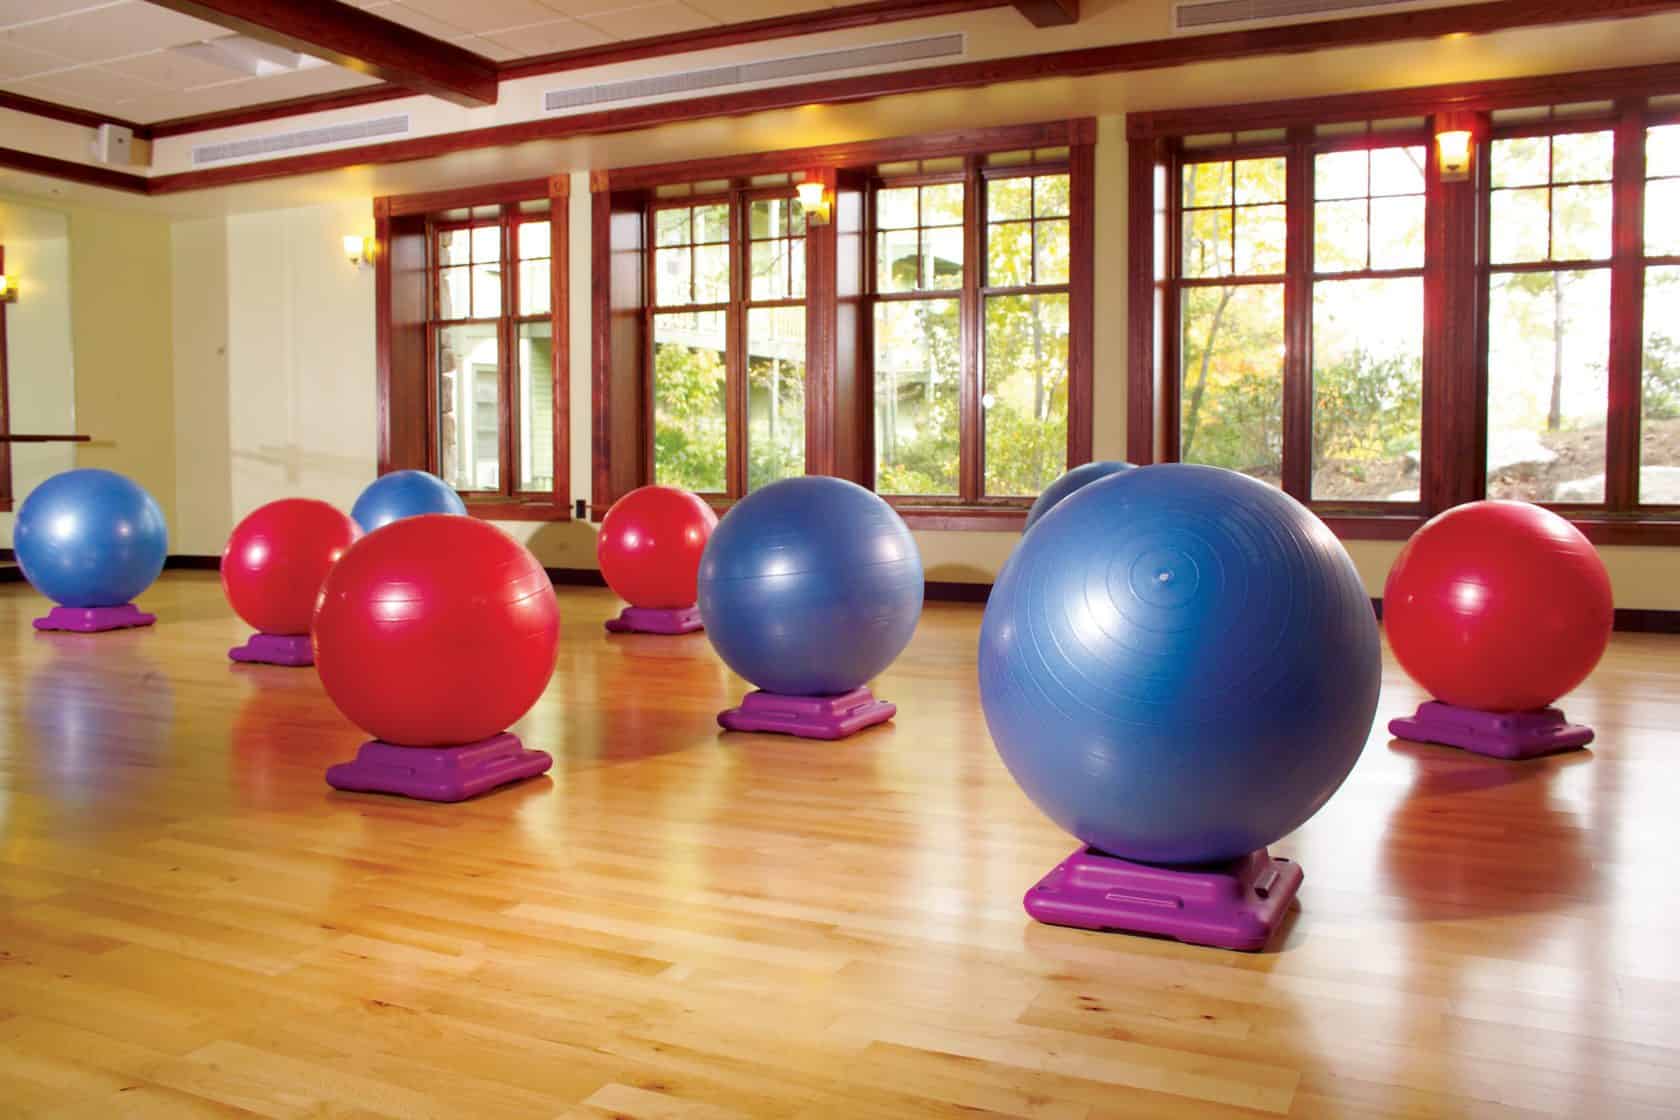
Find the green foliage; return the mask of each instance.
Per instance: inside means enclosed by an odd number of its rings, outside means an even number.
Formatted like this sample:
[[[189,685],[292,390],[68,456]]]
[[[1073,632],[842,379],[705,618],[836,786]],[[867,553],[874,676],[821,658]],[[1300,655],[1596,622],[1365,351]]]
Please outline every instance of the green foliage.
[[[1340,361],[1314,371],[1314,472],[1327,462],[1334,462],[1342,472],[1362,481],[1367,468],[1381,464],[1390,464],[1417,449],[1417,421],[1421,408],[1421,381],[1419,368],[1411,356],[1382,356],[1359,348]]]
[[[1645,420],[1667,420],[1680,418],[1680,341],[1665,334],[1652,334],[1647,340],[1644,355],[1644,377],[1643,416]]]
[[[656,482],[700,492],[723,492],[726,488],[725,370],[722,352],[712,349],[661,342],[655,349],[655,418],[654,458]]]

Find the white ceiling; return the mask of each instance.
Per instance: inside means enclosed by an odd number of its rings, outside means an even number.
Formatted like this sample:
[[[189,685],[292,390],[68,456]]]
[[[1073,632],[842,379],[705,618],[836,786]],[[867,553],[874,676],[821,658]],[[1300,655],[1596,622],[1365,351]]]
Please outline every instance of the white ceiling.
[[[257,78],[172,52],[169,48],[228,36],[224,29],[139,0],[0,0],[0,90],[135,121],[148,122],[342,90],[371,83],[375,80],[331,65]],[[498,61],[841,6],[854,0],[504,0],[350,0],[359,7]]]

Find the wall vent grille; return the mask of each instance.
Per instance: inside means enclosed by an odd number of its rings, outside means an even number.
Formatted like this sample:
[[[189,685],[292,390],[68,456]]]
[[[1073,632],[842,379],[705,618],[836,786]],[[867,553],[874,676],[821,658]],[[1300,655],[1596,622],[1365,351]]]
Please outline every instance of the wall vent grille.
[[[198,166],[348,142],[361,142],[409,133],[410,119],[407,113],[361,121],[196,146],[192,150],[192,164]]]

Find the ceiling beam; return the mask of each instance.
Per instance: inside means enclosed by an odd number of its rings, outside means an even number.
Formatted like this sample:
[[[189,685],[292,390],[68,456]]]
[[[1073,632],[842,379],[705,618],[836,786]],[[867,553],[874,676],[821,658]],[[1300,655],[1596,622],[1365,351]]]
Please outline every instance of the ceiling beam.
[[[1013,6],[1035,26],[1040,28],[1069,25],[1077,23],[1079,18],[1079,0],[1014,0]]]
[[[494,61],[337,0],[150,0],[155,4],[266,42],[307,53],[346,68],[468,107],[495,104],[499,79]]]

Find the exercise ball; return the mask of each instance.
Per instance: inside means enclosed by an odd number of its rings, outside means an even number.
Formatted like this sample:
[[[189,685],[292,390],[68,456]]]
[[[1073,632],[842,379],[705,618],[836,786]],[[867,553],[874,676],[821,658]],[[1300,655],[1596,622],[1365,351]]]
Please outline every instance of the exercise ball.
[[[924,576],[917,546],[902,519],[878,496],[851,482],[824,476],[805,476],[770,483],[735,504],[719,522],[701,558],[697,603],[708,637],[727,666],[759,688],[776,695],[836,696],[857,689],[887,667],[908,643],[921,613]]]
[[[671,609],[694,606],[697,596],[697,579],[701,557],[718,519],[705,501],[685,490],[662,486],[645,486],[630,492],[614,502],[603,520],[597,542],[597,556],[604,577],[614,593],[634,607]]]
[[[1068,471],[1042,491],[1029,510],[1023,530],[1030,529],[1053,508],[1075,492],[1096,481],[1114,474],[1135,469],[1132,464],[1120,461],[1094,461],[1080,465]]]
[[[320,588],[330,568],[360,534],[355,522],[331,504],[315,499],[289,498],[265,504],[242,519],[231,533],[220,562],[221,580],[230,605],[243,620],[261,633],[276,635],[307,634]]]
[[[24,576],[42,594],[65,607],[82,608],[117,606],[129,603],[154,582],[162,570],[167,552],[167,530],[163,513],[152,495],[132,480],[108,470],[83,468],[57,474],[33,488],[18,510],[13,532],[13,550]]]
[[[364,489],[352,507],[351,516],[363,532],[369,533],[399,519],[426,514],[466,515],[465,504],[455,490],[435,475],[419,470],[401,470],[382,475]]]
[[[1591,543],[1563,517],[1528,502],[1489,500],[1460,505],[1429,520],[1406,543],[1388,575],[1383,598],[1384,624],[1393,653],[1406,672],[1436,699],[1452,705],[1486,711],[1521,711],[1546,707],[1581,683],[1593,670],[1608,645],[1613,623],[1612,589],[1605,566]]]
[[[440,746],[473,743],[504,731],[535,704],[554,672],[559,630],[558,606],[549,578],[532,553],[497,528],[474,518],[423,514],[397,521],[354,542],[327,574],[313,619],[312,642],[317,670],[329,696],[347,718],[382,741],[403,746]]]
[[[1321,521],[1283,492],[1245,476],[1211,467],[1166,463],[1125,472],[1084,487],[1025,537],[993,588],[980,628],[979,685],[985,720],[1003,760],[1028,797],[1059,825],[1102,853],[1147,863],[1182,864],[1232,860],[1266,847],[1307,821],[1341,785],[1362,753],[1376,710],[1381,674],[1379,633],[1367,594],[1347,553]]]

